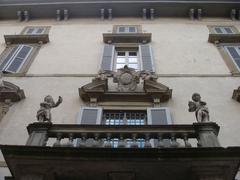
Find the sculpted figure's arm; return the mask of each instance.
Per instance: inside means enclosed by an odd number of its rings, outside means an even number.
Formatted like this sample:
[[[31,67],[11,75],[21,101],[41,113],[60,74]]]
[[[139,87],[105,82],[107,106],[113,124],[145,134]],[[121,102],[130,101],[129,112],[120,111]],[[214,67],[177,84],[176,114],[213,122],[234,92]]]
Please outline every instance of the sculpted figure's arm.
[[[52,108],[54,108],[58,106],[58,105],[62,103],[63,100],[61,96],[59,96],[58,101],[52,105]]]

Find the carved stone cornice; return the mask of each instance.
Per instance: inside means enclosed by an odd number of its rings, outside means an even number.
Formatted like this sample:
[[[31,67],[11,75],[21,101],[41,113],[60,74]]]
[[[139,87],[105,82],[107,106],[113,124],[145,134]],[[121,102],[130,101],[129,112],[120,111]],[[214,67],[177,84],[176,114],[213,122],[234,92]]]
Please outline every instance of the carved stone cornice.
[[[151,96],[155,99],[160,99],[160,102],[164,102],[169,100],[172,96],[172,89],[170,89],[166,86],[156,81],[152,80],[146,80],[145,79],[143,88],[146,93]]]
[[[131,78],[127,78],[127,80],[132,79],[133,85],[127,81],[125,84],[121,82],[121,75],[125,75],[126,73],[124,70],[122,74],[118,72],[114,74],[114,82],[119,84],[116,91],[108,91],[108,78],[110,77],[104,76],[99,76],[93,79],[91,83],[85,85],[79,88],[79,95],[83,101],[87,102],[91,102],[91,99],[96,99],[96,102],[109,102],[113,101],[117,102],[121,101],[132,102],[146,102],[155,103],[156,99],[160,102],[165,102],[169,100],[172,96],[172,90],[166,86],[158,82],[157,82],[155,78],[149,75],[148,77],[144,76],[143,81],[143,85],[142,90],[136,89],[135,86],[137,86],[139,82],[139,77],[141,77],[141,74],[137,72],[128,72],[129,77],[132,74]],[[121,88],[125,88],[122,91]]]
[[[237,90],[236,88],[233,92],[232,99],[236,100],[236,101],[240,102],[240,85]]]

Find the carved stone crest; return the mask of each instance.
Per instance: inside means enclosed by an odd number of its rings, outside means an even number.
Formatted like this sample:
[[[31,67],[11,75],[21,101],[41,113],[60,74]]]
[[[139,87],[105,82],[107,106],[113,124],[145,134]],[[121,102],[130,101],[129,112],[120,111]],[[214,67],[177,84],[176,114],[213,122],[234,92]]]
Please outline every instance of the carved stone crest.
[[[118,91],[124,92],[127,91],[134,91],[136,89],[137,85],[139,82],[140,76],[139,72],[136,72],[135,69],[131,68],[130,68],[126,65],[125,64],[124,68],[118,69],[118,70],[115,74],[114,72],[114,77],[113,82],[118,83],[118,88],[117,86]]]

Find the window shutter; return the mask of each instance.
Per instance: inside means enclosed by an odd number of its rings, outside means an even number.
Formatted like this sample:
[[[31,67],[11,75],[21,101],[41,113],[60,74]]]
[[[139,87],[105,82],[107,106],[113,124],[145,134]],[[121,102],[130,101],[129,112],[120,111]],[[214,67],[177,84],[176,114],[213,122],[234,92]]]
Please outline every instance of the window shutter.
[[[17,54],[16,52],[14,57],[13,55],[11,61],[3,71],[5,72],[9,72],[14,73],[18,72],[19,70],[22,66],[28,57],[31,52],[33,48],[32,46],[24,45],[19,45],[21,46],[18,51]]]
[[[19,49],[20,47],[20,45],[18,45],[14,47],[7,56],[1,64],[0,66],[0,70],[3,71],[4,69],[12,59],[15,55]]]
[[[163,107],[161,108],[148,108],[147,111],[147,119],[148,125],[165,125],[172,124],[171,115],[170,117],[170,112],[169,108]],[[166,139],[163,140],[164,147],[170,147],[171,145],[171,144],[170,140]],[[154,139],[153,144],[156,148],[159,141]]]
[[[146,70],[147,71],[154,72],[155,70],[153,61],[153,57],[152,50],[150,45],[139,45],[139,51],[141,62],[141,69],[142,71]]]
[[[113,66],[113,62],[114,50],[115,49],[114,45],[105,44],[104,47],[102,59],[101,66],[101,70],[108,71],[112,71]]]
[[[102,116],[102,108],[100,107],[94,108],[96,107],[82,107],[79,112],[77,120],[77,124],[89,124],[87,125],[101,124]]]

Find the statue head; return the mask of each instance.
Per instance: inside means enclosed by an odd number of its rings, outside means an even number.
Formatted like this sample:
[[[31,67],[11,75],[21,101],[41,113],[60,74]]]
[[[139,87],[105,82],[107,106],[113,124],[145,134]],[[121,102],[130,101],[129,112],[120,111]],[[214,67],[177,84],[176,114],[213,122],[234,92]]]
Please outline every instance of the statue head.
[[[53,100],[52,96],[48,95],[44,98],[44,102],[51,103],[49,104],[54,104],[54,100]]]
[[[192,96],[192,100],[195,102],[199,102],[201,99],[201,97],[199,93],[194,93]]]

